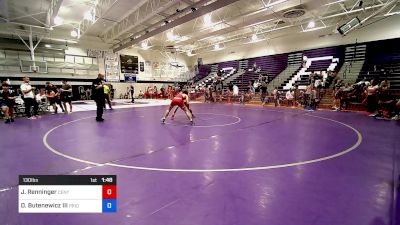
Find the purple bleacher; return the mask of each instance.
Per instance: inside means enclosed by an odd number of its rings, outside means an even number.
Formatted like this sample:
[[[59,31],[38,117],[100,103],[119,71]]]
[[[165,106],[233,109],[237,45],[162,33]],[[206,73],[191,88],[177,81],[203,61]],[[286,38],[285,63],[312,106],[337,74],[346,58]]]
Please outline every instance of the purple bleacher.
[[[210,73],[211,69],[211,65],[201,65],[199,68],[199,72],[196,76],[195,81],[201,80],[202,79],[208,75]]]
[[[271,80],[281,73],[287,66],[288,58],[288,54],[282,54],[278,55],[273,55],[254,58],[248,59],[248,68],[253,68],[254,63],[262,68],[258,74],[252,71],[247,71],[241,76],[240,76],[230,83],[236,84],[239,88],[241,90],[245,89],[249,82],[258,79],[259,74],[268,75],[269,80]]]
[[[331,47],[315,49],[303,51],[303,55],[307,56],[308,58],[312,58],[328,56],[332,56],[335,58],[343,58],[345,50],[345,47],[343,46],[337,46],[335,47]]]
[[[367,46],[366,61],[370,64],[380,64],[393,62],[400,61],[400,47],[399,43],[400,39],[390,39],[392,40],[379,41],[368,43]]]
[[[330,58],[329,60],[325,60],[313,61],[312,62],[310,66],[306,71],[308,72],[319,71],[327,71],[328,68],[332,62],[332,61]]]
[[[357,82],[364,78],[364,77],[370,80],[374,78],[380,80],[386,79],[386,80],[390,81],[390,85],[392,90],[400,90],[400,45],[398,45],[400,39],[392,39],[388,40],[372,42],[367,44],[366,60],[365,61],[362,69],[358,77]]]

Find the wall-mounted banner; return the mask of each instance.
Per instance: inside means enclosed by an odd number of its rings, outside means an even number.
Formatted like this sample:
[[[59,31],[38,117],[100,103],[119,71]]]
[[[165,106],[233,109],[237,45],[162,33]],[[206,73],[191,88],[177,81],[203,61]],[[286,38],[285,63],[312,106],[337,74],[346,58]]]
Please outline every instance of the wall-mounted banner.
[[[136,83],[137,79],[137,74],[130,73],[126,73],[124,74],[125,80],[125,82],[132,83]]]
[[[105,77],[107,82],[119,82],[120,80],[119,60],[118,54],[114,53],[107,53],[104,55],[105,65]]]
[[[144,62],[140,62],[140,72],[144,72],[145,71]]]

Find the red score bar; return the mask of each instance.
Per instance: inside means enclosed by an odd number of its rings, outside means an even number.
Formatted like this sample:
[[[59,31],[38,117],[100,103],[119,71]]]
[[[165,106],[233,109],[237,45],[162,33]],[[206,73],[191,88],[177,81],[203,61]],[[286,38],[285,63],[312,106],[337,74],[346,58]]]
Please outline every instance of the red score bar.
[[[102,198],[105,199],[116,199],[117,197],[117,192],[116,185],[102,185]]]

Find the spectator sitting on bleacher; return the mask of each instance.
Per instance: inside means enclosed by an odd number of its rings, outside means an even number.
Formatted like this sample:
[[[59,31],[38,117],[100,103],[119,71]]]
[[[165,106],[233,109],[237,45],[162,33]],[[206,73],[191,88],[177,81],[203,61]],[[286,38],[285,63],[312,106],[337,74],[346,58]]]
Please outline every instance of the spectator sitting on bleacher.
[[[385,91],[390,89],[390,82],[386,79],[385,79],[381,82],[380,87],[381,89]]]
[[[353,85],[354,87],[354,88],[358,94],[359,95],[361,95],[362,91],[363,92],[366,85],[367,80],[364,76],[363,80],[360,81]]]
[[[255,81],[253,84],[253,86],[256,92],[259,91],[260,81],[261,83],[260,78],[256,80]]]
[[[255,90],[253,84],[252,80],[251,82],[250,80],[249,83],[246,87],[246,91],[243,93],[242,98],[242,103],[246,102],[244,101],[249,101],[253,98],[255,94]]]
[[[314,82],[314,77],[315,75],[313,70],[309,76],[309,80],[307,81],[311,84],[315,83]]]
[[[217,72],[217,76],[220,77],[223,75],[223,70],[218,70]]]
[[[247,87],[247,92],[253,96],[255,93],[255,89],[253,84],[252,81],[249,81],[249,83]]]
[[[377,93],[377,114],[374,115],[375,118],[385,119],[389,119],[396,116],[395,107],[397,101],[391,93],[389,87],[390,89],[390,83],[386,80],[385,80],[380,83]]]
[[[15,122],[14,121],[14,106],[16,97],[15,92],[9,89],[9,87],[8,83],[4,82],[2,84],[2,88],[0,91],[1,100],[0,103],[0,108],[4,114],[5,123]]]
[[[257,69],[257,65],[255,62],[250,70],[249,68],[249,71],[256,71]]]

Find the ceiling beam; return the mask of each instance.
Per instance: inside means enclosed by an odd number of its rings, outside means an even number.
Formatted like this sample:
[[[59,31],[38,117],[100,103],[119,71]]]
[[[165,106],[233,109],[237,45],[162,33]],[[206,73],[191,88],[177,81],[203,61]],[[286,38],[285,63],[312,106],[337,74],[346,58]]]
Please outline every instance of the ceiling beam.
[[[120,17],[115,25],[110,26],[103,31],[99,36],[102,37],[106,34],[111,30],[112,30],[114,26],[118,25],[119,23],[130,15],[142,6],[148,1],[146,0],[140,0],[139,2],[124,14]]]
[[[95,20],[93,21],[91,21],[84,19],[81,21],[79,26],[80,28],[80,33],[81,37],[87,33],[90,29],[92,27],[105,16],[108,11],[116,4],[117,4],[118,0],[98,0],[96,5],[93,6],[92,9],[95,13]]]
[[[8,7],[7,0],[0,0],[0,18],[5,21],[8,21],[9,17],[8,11]],[[0,22],[1,24],[1,20]]]
[[[205,6],[201,7],[193,12],[185,15],[162,26],[151,31],[150,31],[143,35],[135,39],[132,38],[131,40],[113,49],[114,52],[116,52],[124,49],[140,42],[158,34],[175,27],[190,21],[206,14],[214,11],[229,5],[238,1],[240,0],[220,0],[215,2],[214,2]]]
[[[165,3],[160,0],[148,0],[145,4],[136,10],[116,25],[109,31],[102,36],[101,37],[108,42],[118,38],[123,35],[130,31],[139,25],[153,18],[155,15],[160,14],[164,11],[171,7],[180,2],[180,0],[172,0]],[[166,18],[168,16],[165,14]]]
[[[183,2],[189,5],[191,5],[195,3],[196,2],[194,2],[191,0],[182,0]]]
[[[49,10],[48,8],[46,19],[46,24],[49,28],[50,27],[54,25],[54,17],[56,17],[61,6],[63,0],[51,0]]]
[[[161,20],[149,26],[144,29],[137,31],[139,32],[134,33],[128,37],[137,37],[149,32],[150,31],[162,26],[165,24],[165,21],[173,21],[187,14],[192,13],[193,9],[196,9],[201,7],[210,3],[211,0],[201,0],[189,6],[188,6],[180,11],[168,16]],[[131,38],[126,38],[121,41],[120,41],[116,44],[121,44],[126,43],[126,42],[131,40]],[[117,47],[119,46],[115,46],[113,47]]]
[[[347,12],[342,12],[342,11],[328,15],[322,16],[321,19],[322,20],[345,16],[359,12],[365,11],[375,10],[370,15],[361,21],[364,22],[374,17],[380,13],[384,12],[385,9],[387,9],[394,4],[397,0],[390,0],[383,4],[378,4],[359,9],[354,9]],[[250,36],[254,32],[245,32],[247,33],[242,33],[238,35],[234,35],[224,40],[213,43],[208,43],[204,45],[192,49],[197,51],[201,49],[206,49],[212,46],[217,43],[221,43],[225,44],[231,42],[242,40],[244,36]],[[266,34],[278,31],[296,27],[299,25],[307,25],[309,20],[306,19],[299,24],[296,24],[278,27],[271,29],[265,29],[257,34]],[[330,25],[325,25],[325,28],[332,27],[336,24],[332,24]],[[234,31],[238,33],[238,30]],[[238,28],[239,30],[242,28]],[[226,32],[231,33],[232,32]]]
[[[214,29],[211,31],[208,29],[203,28],[199,30],[191,35],[188,35],[189,39],[181,42],[178,44],[189,44],[199,40],[209,39],[207,38],[214,36],[224,35],[228,33],[237,31],[238,29],[254,27],[265,22],[274,20],[277,18],[273,15],[275,11],[276,12],[282,12],[291,8],[298,6],[298,0],[291,0],[283,1],[280,0],[272,2],[270,0],[267,5],[259,9],[257,9],[237,15],[232,15],[232,18],[228,18],[229,23],[231,26],[224,27],[218,30]],[[303,4],[308,3],[313,0],[303,0]],[[274,6],[274,12],[269,9]],[[227,22],[227,21],[221,21],[218,23]]]

